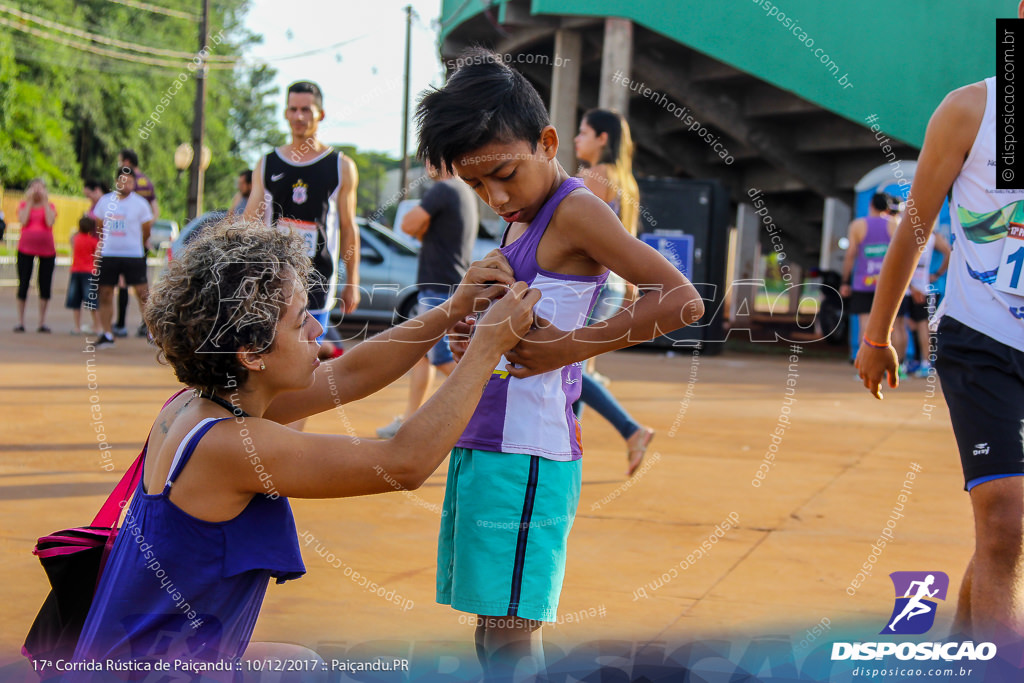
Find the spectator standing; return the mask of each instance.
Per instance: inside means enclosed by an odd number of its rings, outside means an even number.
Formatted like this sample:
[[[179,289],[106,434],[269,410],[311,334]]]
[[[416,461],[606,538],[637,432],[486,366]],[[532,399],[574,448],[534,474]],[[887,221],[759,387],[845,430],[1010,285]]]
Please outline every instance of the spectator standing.
[[[608,204],[631,235],[636,236],[639,210],[638,188],[632,172],[633,145],[628,124],[622,115],[611,110],[594,109],[585,113],[574,141],[576,154],[582,165],[579,175],[589,190]],[[641,425],[621,406],[607,387],[608,380],[596,371],[595,358],[590,358],[582,377],[580,400],[573,405],[578,418],[582,416],[583,404],[589,405],[617,429],[627,446],[627,475],[631,476],[638,468],[655,433],[652,428]],[[612,292],[606,283],[602,288],[588,324],[609,318],[619,312],[614,306]],[[628,301],[635,299],[635,288],[627,284]]]
[[[113,289],[122,278],[126,284],[134,288],[141,313],[143,313],[148,294],[145,254],[145,245],[148,240],[153,219],[149,203],[134,193],[135,182],[134,171],[127,165],[120,169],[114,191],[103,196],[96,205],[101,232],[98,273],[100,317],[102,331],[95,345],[97,349],[113,346],[114,338],[112,327],[113,313]]]
[[[857,316],[858,330],[862,338],[867,324],[883,262],[897,224],[890,214],[891,196],[878,192],[872,197],[868,216],[851,221],[848,231],[849,243],[842,268],[841,297],[850,299],[850,313]],[[905,354],[907,339],[906,328],[902,321],[909,305],[909,296],[905,296],[901,301],[897,317],[891,332],[892,345],[901,361]],[[901,363],[899,371],[902,377],[907,376]]]
[[[65,306],[73,311],[74,325],[71,334],[89,333],[100,329],[99,315],[97,303],[98,295],[98,285],[93,274],[95,253],[98,246],[99,238],[95,219],[90,215],[84,215],[80,218],[78,232],[71,237],[72,259]],[[83,305],[90,312],[93,323],[91,328],[83,327],[81,323],[81,309]]]
[[[119,155],[119,167],[132,169],[135,179],[135,194],[148,202],[154,221],[159,217],[159,207],[154,185],[147,175],[139,169],[139,161],[137,153],[132,148],[124,148]],[[116,337],[126,337],[128,333],[126,318],[129,299],[128,285],[122,276],[118,284],[117,321],[112,328]],[[144,337],[148,334],[144,322],[137,328],[137,336]],[[144,249],[148,248],[144,244]]]
[[[56,256],[53,228],[57,216],[56,208],[49,200],[45,181],[37,178],[31,181],[26,191],[25,200],[20,203],[17,210],[21,231],[17,249],[17,267],[18,277],[17,304],[18,322],[14,332],[25,332],[25,312],[28,291],[35,261],[39,262],[37,281],[39,296],[39,320],[37,332],[50,333],[50,328],[44,323],[51,294],[51,288]]]
[[[476,196],[466,183],[443,170],[436,169],[428,165],[427,171],[438,180],[426,193],[419,204],[404,215],[400,226],[402,231],[423,242],[418,259],[418,313],[423,314],[445,302],[451,295],[453,289],[461,280],[470,264],[479,224],[479,215]],[[448,376],[456,366],[446,337],[442,337],[412,369],[407,405],[404,413],[396,418],[388,425],[377,430],[379,438],[392,438],[404,422],[416,412],[424,401],[435,376],[435,368]]]
[[[246,169],[239,174],[237,181],[237,192],[229,209],[229,216],[242,215],[246,209],[252,188],[252,169]]]
[[[109,186],[102,181],[90,178],[83,183],[83,193],[91,202],[90,208],[86,213],[95,220],[99,220],[99,216],[96,215],[96,205],[103,196],[110,192]]]

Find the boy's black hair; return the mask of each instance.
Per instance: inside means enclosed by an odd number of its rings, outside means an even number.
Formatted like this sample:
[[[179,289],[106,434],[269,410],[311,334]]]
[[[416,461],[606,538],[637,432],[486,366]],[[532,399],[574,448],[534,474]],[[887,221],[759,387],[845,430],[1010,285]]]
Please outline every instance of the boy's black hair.
[[[239,177],[244,177],[247,183],[252,184],[252,176],[253,172],[252,169],[246,169],[239,173]]]
[[[476,47],[465,50],[458,61],[462,64],[441,89],[435,89],[420,98],[415,117],[418,125],[419,139],[417,157],[451,173],[455,172],[451,163],[464,155],[493,142],[509,143],[521,140],[528,142],[534,150],[544,127],[551,123],[544,104],[534,87],[519,73],[503,63],[499,56],[483,48]]]
[[[308,93],[314,95],[314,103],[319,109],[323,110],[323,98],[321,89],[315,82],[309,81],[297,81],[289,85],[286,95],[286,103],[290,94],[295,93]]]
[[[876,211],[883,212],[888,211],[890,207],[890,196],[885,193],[877,193],[872,196],[871,205]]]
[[[121,159],[127,162],[133,167],[138,167],[139,163],[138,157],[136,153],[133,149],[129,148],[125,148],[121,150],[120,155]]]
[[[85,180],[83,184],[86,189],[94,190],[97,189],[101,190],[103,194],[107,194],[110,190],[107,184],[94,178],[90,178]]]

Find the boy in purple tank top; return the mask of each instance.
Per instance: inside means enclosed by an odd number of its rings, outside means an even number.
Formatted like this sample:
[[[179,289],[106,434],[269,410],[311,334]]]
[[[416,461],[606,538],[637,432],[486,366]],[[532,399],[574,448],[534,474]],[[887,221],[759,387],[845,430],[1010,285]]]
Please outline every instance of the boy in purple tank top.
[[[565,567],[566,543],[579,498],[582,449],[579,425],[571,409],[580,392],[581,365],[587,358],[648,340],[700,319],[704,303],[685,277],[653,249],[629,234],[609,207],[564,170],[555,158],[559,140],[537,91],[492,53],[476,47],[463,56],[463,65],[441,89],[425,94],[418,107],[420,157],[459,176],[508,224],[500,248],[519,280],[542,292],[534,311],[538,322],[520,344],[506,353],[494,370],[476,412],[451,455],[439,541],[437,583],[437,602],[479,615],[475,640],[486,678],[505,678],[518,666],[541,671],[544,667],[540,633],[542,621],[554,621]],[[585,324],[609,269],[638,286],[645,295],[625,311],[595,326]],[[471,319],[454,332],[472,329]]]

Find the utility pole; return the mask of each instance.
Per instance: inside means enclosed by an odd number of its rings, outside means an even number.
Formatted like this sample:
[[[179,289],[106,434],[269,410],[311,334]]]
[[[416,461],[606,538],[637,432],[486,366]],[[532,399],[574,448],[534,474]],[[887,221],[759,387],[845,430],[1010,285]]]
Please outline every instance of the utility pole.
[[[411,5],[405,6],[406,18],[405,57],[405,67],[403,96],[402,149],[401,190],[404,199],[408,191],[408,176],[409,170],[408,147],[409,109],[410,77],[411,33],[413,10]]]
[[[199,51],[197,56],[200,61],[195,73],[196,85],[191,140],[193,157],[189,172],[189,185],[187,203],[188,218],[196,218],[202,211],[204,179],[204,171],[202,162],[204,141],[205,104],[207,84],[207,64],[206,60],[209,38],[209,18],[210,0],[202,0],[203,6],[199,34]]]

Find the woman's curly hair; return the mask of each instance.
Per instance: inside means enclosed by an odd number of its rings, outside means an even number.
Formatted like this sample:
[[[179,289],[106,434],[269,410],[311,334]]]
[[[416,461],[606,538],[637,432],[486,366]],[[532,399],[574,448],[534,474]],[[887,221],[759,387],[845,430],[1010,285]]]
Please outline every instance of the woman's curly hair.
[[[151,291],[145,311],[145,322],[161,353],[161,361],[171,365],[177,378],[185,384],[208,392],[227,387],[244,386],[249,373],[237,358],[239,348],[263,353],[272,349],[277,323],[287,308],[293,278],[297,278],[300,288],[306,289],[311,265],[300,237],[235,217],[207,229],[174,260]]]

